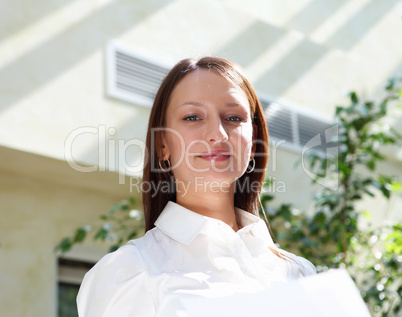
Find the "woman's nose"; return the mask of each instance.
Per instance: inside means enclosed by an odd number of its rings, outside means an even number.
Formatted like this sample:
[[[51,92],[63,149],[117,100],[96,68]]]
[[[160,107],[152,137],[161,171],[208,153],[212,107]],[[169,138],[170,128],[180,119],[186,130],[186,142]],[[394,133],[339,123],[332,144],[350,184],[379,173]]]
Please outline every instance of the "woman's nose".
[[[228,136],[227,132],[224,127],[220,118],[218,120],[218,118],[214,120],[211,120],[210,124],[208,126],[208,130],[206,136],[206,141],[211,142],[220,142],[226,140],[228,140]]]

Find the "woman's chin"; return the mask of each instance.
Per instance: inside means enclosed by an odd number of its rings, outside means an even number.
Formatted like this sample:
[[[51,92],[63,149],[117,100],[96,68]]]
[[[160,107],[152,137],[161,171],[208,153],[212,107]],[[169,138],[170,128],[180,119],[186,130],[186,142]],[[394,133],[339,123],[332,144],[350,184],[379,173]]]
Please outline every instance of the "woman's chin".
[[[194,173],[194,174],[192,178],[195,184],[210,183],[211,185],[220,184],[222,185],[220,186],[229,186],[235,182],[241,175],[240,173],[228,172],[207,171],[209,172],[198,173]]]

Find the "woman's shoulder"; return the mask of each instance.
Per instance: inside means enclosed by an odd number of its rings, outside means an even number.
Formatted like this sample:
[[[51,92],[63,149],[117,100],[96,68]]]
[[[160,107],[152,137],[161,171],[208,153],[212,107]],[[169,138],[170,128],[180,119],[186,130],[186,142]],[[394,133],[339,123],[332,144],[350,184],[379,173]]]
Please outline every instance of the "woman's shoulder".
[[[99,266],[99,268],[108,269],[112,269],[117,266],[121,268],[122,267],[129,266],[132,272],[136,271],[140,271],[144,269],[144,264],[140,249],[141,249],[141,240],[137,239],[128,242],[115,251],[108,254],[103,257],[95,266]]]
[[[141,253],[141,246],[143,238],[130,241],[115,251],[104,256],[85,276],[80,288],[77,301],[80,316],[127,316],[132,313],[129,302],[142,302],[147,307],[147,311],[153,310],[154,304],[147,271],[146,266]],[[120,304],[115,306],[116,302]]]
[[[125,280],[133,278],[137,275],[147,271],[147,268],[149,264],[147,258],[147,253],[149,250],[150,239],[153,240],[152,235],[152,230],[145,235],[139,238],[131,240],[113,252],[109,253],[102,257],[86,275],[84,281],[87,280],[96,275],[98,279],[103,276],[113,276],[113,281]]]

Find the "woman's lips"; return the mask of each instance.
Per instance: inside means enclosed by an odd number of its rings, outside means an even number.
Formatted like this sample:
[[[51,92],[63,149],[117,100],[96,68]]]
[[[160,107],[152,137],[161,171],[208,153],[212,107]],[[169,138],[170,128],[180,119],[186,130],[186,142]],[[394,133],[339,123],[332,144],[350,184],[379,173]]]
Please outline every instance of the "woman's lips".
[[[224,161],[230,158],[231,157],[230,153],[229,153],[225,151],[214,151],[205,153],[196,156],[198,157],[205,160],[214,161]]]

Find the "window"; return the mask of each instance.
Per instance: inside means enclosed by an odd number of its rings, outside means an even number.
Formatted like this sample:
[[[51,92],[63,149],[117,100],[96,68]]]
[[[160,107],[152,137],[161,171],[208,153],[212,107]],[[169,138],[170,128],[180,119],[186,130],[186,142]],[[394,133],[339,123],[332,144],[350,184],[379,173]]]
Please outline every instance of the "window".
[[[76,302],[76,298],[82,280],[85,274],[93,265],[93,263],[84,262],[80,261],[65,259],[60,258],[58,262],[58,273],[59,277],[58,284],[58,317],[78,317]]]

